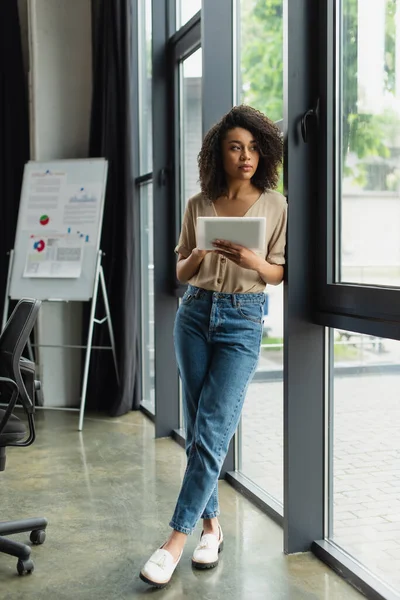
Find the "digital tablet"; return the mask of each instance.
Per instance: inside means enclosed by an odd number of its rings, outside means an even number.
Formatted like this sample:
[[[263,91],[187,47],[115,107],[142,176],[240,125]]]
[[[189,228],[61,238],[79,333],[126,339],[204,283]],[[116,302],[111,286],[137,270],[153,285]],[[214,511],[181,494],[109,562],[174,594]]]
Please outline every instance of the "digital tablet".
[[[266,231],[266,217],[197,217],[197,247],[202,250],[214,250],[213,242],[217,239],[221,240],[225,240],[242,245],[254,251],[265,251]]]

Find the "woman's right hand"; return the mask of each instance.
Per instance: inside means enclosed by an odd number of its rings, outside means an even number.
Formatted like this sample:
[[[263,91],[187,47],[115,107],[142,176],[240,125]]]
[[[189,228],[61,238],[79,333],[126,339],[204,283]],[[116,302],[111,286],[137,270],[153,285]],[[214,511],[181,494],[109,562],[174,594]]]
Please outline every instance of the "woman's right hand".
[[[209,252],[213,252],[213,250],[208,251],[206,250],[201,250],[195,247],[187,258],[179,254],[176,270],[177,278],[181,283],[186,283],[197,273],[204,258]]]

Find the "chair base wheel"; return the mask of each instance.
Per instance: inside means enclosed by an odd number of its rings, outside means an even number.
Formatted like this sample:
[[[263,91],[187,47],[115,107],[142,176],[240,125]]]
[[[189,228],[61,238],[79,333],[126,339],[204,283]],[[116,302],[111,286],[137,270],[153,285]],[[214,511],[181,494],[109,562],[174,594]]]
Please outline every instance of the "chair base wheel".
[[[33,530],[30,536],[30,540],[33,544],[38,545],[39,545],[43,544],[46,538],[46,532],[43,530]]]
[[[31,574],[34,570],[34,564],[32,560],[30,559],[25,560],[19,559],[17,565],[17,570],[19,575],[21,576],[25,574]]]

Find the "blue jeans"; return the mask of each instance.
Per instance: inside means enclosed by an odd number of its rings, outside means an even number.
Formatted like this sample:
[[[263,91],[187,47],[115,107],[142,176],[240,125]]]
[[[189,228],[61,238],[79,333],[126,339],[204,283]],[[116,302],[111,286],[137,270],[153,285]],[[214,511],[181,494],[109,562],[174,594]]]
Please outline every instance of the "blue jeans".
[[[205,290],[189,285],[177,313],[174,330],[174,337],[177,360],[182,383],[184,417],[186,432],[187,465],[176,507],[170,525],[173,529],[190,535],[200,518],[214,518],[219,514],[218,493],[218,478],[232,438],[237,427],[248,385],[252,378],[258,362],[263,328],[262,322],[265,293],[225,294]]]

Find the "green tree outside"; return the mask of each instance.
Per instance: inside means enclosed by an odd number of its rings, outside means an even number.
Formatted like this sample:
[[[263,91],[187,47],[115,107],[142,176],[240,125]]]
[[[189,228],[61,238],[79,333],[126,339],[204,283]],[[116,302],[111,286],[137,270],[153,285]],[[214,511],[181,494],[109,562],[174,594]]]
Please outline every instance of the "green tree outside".
[[[353,181],[361,187],[365,186],[367,181],[368,161],[373,157],[388,160],[391,156],[391,143],[395,144],[393,132],[399,125],[399,115],[389,111],[377,115],[360,112],[358,106],[358,0],[343,0],[342,30],[343,37],[342,58],[342,161],[343,175],[352,177]],[[255,107],[276,121],[283,119],[283,0],[241,0],[241,69],[242,101]],[[396,27],[395,18],[398,0],[387,0],[385,19],[384,91],[394,95],[396,86]],[[360,160],[357,169],[351,169],[345,160],[351,152]],[[392,187],[397,185],[397,178],[392,178]]]

